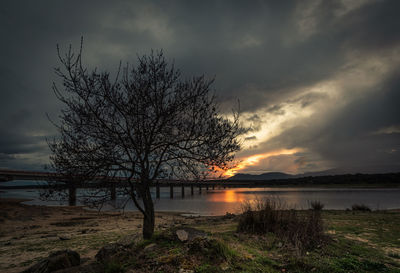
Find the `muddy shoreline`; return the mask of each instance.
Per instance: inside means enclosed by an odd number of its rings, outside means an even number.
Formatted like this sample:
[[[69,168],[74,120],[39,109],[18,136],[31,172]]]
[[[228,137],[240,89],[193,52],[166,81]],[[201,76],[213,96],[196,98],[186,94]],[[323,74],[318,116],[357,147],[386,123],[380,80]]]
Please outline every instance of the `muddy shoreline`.
[[[56,206],[42,206],[21,204],[28,199],[7,198],[9,199],[0,199],[0,272],[20,272],[42,258],[47,257],[50,252],[68,248],[79,252],[83,261],[93,260],[96,253],[104,244],[115,242],[131,236],[140,236],[142,228],[142,216],[140,212],[100,212],[86,209],[82,207]],[[187,225],[203,221],[207,221],[207,217],[193,217],[183,216],[177,212],[157,212],[156,217],[156,231],[164,230],[176,225]]]

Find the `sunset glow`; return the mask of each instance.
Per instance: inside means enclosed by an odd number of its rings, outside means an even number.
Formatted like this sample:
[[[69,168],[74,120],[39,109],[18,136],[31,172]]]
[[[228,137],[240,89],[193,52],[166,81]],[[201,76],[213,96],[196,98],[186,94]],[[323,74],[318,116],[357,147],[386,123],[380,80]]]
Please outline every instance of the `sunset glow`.
[[[297,148],[293,148],[295,149],[283,149],[270,152],[262,154],[258,154],[250,156],[246,158],[241,159],[239,163],[235,167],[228,170],[224,172],[222,176],[226,177],[230,177],[234,175],[239,171],[246,168],[246,167],[256,165],[258,164],[260,160],[273,156],[284,155],[289,155],[297,153],[301,151],[301,149]]]

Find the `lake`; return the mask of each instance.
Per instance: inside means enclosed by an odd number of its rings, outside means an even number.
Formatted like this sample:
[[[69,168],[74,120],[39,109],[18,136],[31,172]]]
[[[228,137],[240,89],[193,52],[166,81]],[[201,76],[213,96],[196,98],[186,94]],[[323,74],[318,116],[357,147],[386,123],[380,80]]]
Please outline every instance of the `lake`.
[[[234,213],[240,213],[242,202],[258,200],[265,198],[274,198],[292,208],[301,209],[308,209],[310,201],[320,201],[325,205],[325,209],[336,209],[343,210],[351,207],[354,203],[368,205],[372,210],[383,209],[391,209],[400,208],[400,188],[305,188],[293,187],[271,188],[267,187],[263,188],[231,188],[210,190],[206,191],[204,186],[200,195],[196,187],[194,196],[190,196],[190,187],[185,187],[185,197],[181,198],[181,187],[174,187],[174,199],[169,199],[169,188],[161,188],[160,199],[155,199],[155,207],[156,211],[176,211],[204,215],[223,215],[227,212]],[[39,194],[37,190],[0,190],[0,197],[7,198],[21,198],[34,199],[25,204],[48,205],[63,205],[67,204],[57,201],[43,201],[39,200]],[[136,210],[132,202],[128,202],[125,210]],[[118,194],[117,203],[122,202],[127,198]],[[113,210],[112,206],[108,205],[104,209]],[[152,190],[155,198],[155,189]],[[84,191],[78,191],[78,195]],[[10,186],[12,182],[8,182]]]

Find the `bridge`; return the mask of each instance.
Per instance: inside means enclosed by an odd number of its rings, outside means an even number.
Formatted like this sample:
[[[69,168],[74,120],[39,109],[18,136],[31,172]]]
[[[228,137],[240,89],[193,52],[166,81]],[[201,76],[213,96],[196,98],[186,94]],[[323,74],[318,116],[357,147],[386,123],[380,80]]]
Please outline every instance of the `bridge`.
[[[99,181],[103,181],[100,183],[95,183],[78,185],[77,183],[69,183],[63,175],[58,174],[51,172],[25,171],[21,170],[0,169],[0,189],[17,189],[48,188],[52,186],[46,185],[14,186],[1,186],[1,182],[8,182],[16,180],[50,181],[57,181],[61,183],[61,188],[68,189],[69,195],[69,205],[76,205],[76,192],[77,188],[98,188],[105,187],[110,188],[110,193],[112,201],[116,199],[116,188],[128,186],[126,177],[110,177],[109,179],[104,177],[99,177]],[[210,180],[201,180],[197,181],[189,180],[172,180],[158,179],[151,186],[156,188],[156,198],[160,199],[160,187],[170,187],[170,198],[174,198],[174,187],[181,187],[181,193],[182,199],[185,195],[185,187],[190,187],[192,197],[194,194],[194,187],[198,187],[198,192],[201,194],[203,187],[207,191],[210,189],[232,187],[254,187],[259,186],[259,183],[252,181],[236,181],[220,179]]]
[[[26,171],[18,170],[0,169],[0,183],[2,182],[6,182],[16,180],[46,180],[52,178],[50,177],[54,177],[54,173],[46,172],[42,172]]]

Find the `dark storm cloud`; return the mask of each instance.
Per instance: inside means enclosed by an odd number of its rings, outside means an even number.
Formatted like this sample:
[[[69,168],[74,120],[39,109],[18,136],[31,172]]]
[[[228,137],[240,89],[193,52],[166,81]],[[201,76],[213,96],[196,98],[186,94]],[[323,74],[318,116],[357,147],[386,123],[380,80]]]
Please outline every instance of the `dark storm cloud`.
[[[291,149],[295,147],[306,147],[309,153],[300,153],[296,156],[302,159],[303,164],[313,164],[322,160],[326,161],[326,166],[344,169],[351,171],[375,172],[400,171],[400,131],[391,127],[400,128],[400,110],[398,102],[400,101],[400,80],[396,72],[400,67],[396,67],[393,73],[389,75],[371,96],[365,96],[351,102],[344,108],[332,115],[321,120],[318,119],[318,113],[301,124],[297,124],[275,137],[262,144],[255,153],[262,151],[268,151],[280,147]],[[302,169],[309,171],[306,167]]]
[[[0,143],[1,167],[20,166],[32,167],[35,157],[42,163],[48,151],[44,141],[46,136],[55,135],[55,130],[45,116],[46,111],[55,120],[61,106],[51,92],[51,82],[56,80],[52,68],[58,65],[55,46],[58,42],[63,50],[71,43],[78,49],[80,36],[84,36],[84,61],[91,67],[116,71],[119,61],[135,63],[136,55],[163,48],[168,59],[173,59],[185,77],[203,73],[210,77],[216,76],[215,87],[224,111],[228,112],[239,98],[241,111],[249,116],[248,122],[256,132],[266,122],[257,111],[283,117],[289,112],[284,106],[299,104],[306,109],[327,99],[328,93],[303,91],[320,82],[332,79],[352,65],[352,58],[368,59],[372,56],[398,48],[400,43],[398,11],[400,7],[400,1],[366,1],[357,7],[357,2],[333,1],[116,1],[77,2],[72,1],[5,1],[0,10],[0,32],[4,41],[0,46],[3,57],[0,66]],[[352,100],[337,113],[326,115],[314,115],[298,124],[293,124],[266,143],[252,146],[255,152],[261,153],[270,149],[299,147],[310,150],[300,165],[312,167],[317,160],[328,161],[337,166],[347,160],[360,161],[375,156],[382,165],[390,160],[399,162],[396,135],[369,134],[382,128],[400,124],[398,109],[394,105],[399,93],[395,74],[385,76],[379,84],[380,92],[372,92],[361,100]],[[249,142],[260,139],[255,135],[248,135]],[[376,147],[374,151],[366,151],[365,147]],[[293,163],[299,164],[293,157]],[[389,73],[394,73],[391,67]]]

